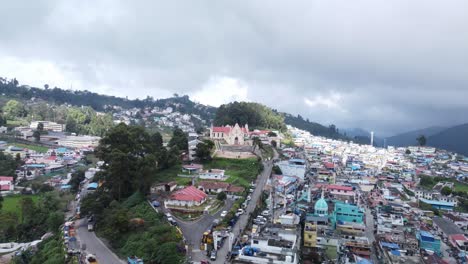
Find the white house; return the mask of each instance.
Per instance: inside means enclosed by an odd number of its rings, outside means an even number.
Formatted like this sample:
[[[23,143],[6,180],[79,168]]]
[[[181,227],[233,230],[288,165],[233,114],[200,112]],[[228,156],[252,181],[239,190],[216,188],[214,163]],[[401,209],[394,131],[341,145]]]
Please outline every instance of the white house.
[[[173,193],[170,197],[170,198],[165,201],[165,206],[178,206],[182,207],[187,206],[187,207],[198,206],[204,203],[207,199],[208,195],[193,186],[189,186],[185,188],[177,191]]]
[[[228,178],[224,175],[225,171],[224,170],[216,169],[209,169],[211,170],[202,171],[199,173],[199,177],[200,179],[209,180],[219,180],[224,181]]]

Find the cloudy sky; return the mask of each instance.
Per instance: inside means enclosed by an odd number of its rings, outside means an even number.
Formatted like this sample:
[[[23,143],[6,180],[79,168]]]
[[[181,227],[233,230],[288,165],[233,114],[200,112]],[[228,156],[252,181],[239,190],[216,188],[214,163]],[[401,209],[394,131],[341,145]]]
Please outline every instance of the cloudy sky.
[[[313,0],[297,1],[116,1],[49,1],[36,0],[32,1],[10,1],[2,4],[0,30],[0,76],[19,79],[20,83],[42,87],[45,83],[63,88],[82,89],[132,98],[151,96],[158,98],[168,97],[175,93],[188,95],[200,102],[216,106],[234,100],[243,100],[261,102],[279,110],[301,115],[324,124],[334,123],[340,128],[360,127],[387,135],[402,131],[435,125],[450,125],[468,122],[468,1],[396,0],[317,1]]]

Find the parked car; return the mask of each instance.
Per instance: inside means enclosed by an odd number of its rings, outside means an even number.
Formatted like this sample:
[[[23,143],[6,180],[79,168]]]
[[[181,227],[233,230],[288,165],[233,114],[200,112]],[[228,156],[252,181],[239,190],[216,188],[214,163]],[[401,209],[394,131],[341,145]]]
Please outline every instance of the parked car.
[[[248,201],[252,200],[251,199],[251,196],[249,194],[246,199]]]
[[[253,220],[254,225],[255,224],[260,225],[265,225],[266,223],[267,222],[262,219],[257,219],[259,218]]]
[[[226,217],[226,216],[228,212],[226,211],[222,211],[220,217],[224,217],[222,218]]]
[[[210,259],[214,261],[215,259],[216,261],[217,255],[217,251],[216,250],[212,250],[210,255]]]
[[[220,224],[220,219],[214,219],[213,222],[213,227],[215,227]]]
[[[260,214],[263,216],[269,216],[270,214],[271,213],[267,210],[265,210]]]

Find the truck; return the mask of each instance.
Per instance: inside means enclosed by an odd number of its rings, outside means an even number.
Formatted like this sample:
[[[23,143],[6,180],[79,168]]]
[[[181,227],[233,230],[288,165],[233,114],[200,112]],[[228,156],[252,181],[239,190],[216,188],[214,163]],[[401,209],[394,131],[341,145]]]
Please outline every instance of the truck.
[[[87,227],[89,232],[95,231],[94,230],[94,223],[92,222],[88,222],[88,223]]]

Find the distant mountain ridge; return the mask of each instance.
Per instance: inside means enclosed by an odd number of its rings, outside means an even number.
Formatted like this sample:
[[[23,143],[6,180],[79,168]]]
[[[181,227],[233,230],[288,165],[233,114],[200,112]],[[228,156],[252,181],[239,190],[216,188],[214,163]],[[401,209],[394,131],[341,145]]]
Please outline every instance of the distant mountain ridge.
[[[403,133],[390,137],[386,138],[386,145],[389,146],[401,147],[418,145],[418,143],[416,139],[418,136],[423,135],[427,138],[440,132],[446,129],[446,127],[436,126],[432,126],[434,127],[430,127],[411,131]]]
[[[427,144],[434,147],[444,149],[468,156],[468,123],[459,125],[445,129],[439,132],[428,137]]]

